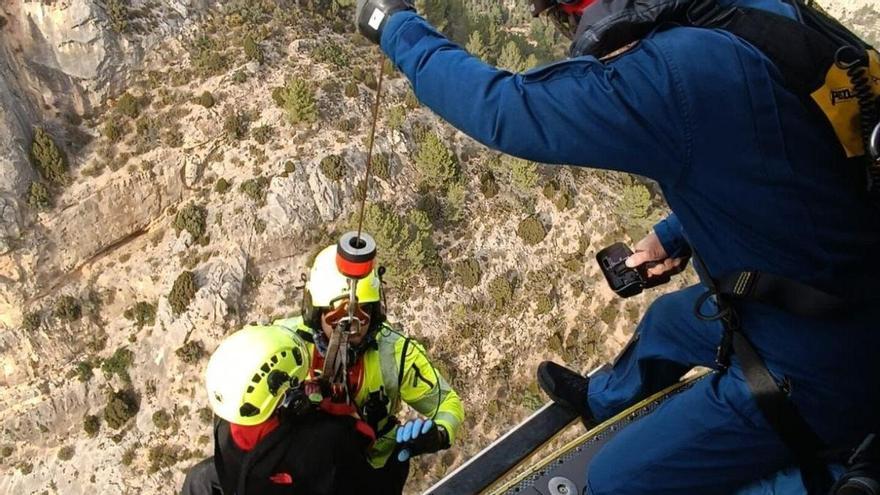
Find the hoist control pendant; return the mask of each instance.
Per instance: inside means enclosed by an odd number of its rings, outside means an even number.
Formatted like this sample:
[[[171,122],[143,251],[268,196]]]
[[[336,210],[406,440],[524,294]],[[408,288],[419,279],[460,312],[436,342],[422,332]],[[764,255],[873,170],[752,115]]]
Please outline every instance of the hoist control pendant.
[[[339,271],[346,277],[356,279],[362,279],[368,276],[371,272],[373,268],[377,250],[376,242],[370,235],[362,232],[359,237],[357,232],[353,231],[345,234],[341,237],[337,245],[336,265]]]

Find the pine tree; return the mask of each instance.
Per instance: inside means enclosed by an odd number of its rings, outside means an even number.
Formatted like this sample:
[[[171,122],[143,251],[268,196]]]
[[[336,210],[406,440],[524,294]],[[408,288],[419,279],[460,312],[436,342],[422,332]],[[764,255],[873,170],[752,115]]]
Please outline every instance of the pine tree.
[[[458,165],[455,154],[447,147],[436,133],[429,132],[420,146],[415,159],[415,163],[423,181],[431,187],[439,189],[445,188],[458,174]]]
[[[314,88],[308,81],[300,78],[293,78],[287,82],[285,86],[280,88],[276,88],[273,92],[273,99],[282,106],[286,113],[288,120],[293,124],[302,123],[311,123],[316,121],[318,116]]]
[[[37,127],[34,132],[34,137],[31,148],[31,155],[32,163],[44,179],[54,184],[62,185],[67,182],[67,168],[66,158],[49,135],[44,129]]]
[[[505,45],[500,54],[497,61],[498,66],[514,72],[521,72],[524,68],[524,61],[521,53],[515,41],[511,40]]]
[[[473,31],[470,35],[465,48],[471,54],[483,60],[487,59],[489,54],[487,48],[479,31]]]

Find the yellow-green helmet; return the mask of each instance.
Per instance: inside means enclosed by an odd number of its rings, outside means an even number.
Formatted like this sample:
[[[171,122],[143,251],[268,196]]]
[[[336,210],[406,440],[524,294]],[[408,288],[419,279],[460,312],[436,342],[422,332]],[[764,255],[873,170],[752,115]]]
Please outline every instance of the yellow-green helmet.
[[[293,331],[277,326],[248,326],[236,332],[224,340],[210,358],[206,371],[205,380],[210,405],[215,414],[231,423],[248,426],[262,423],[271,416],[291,385],[303,381],[308,375],[311,357],[301,339]]]
[[[349,286],[348,279],[339,272],[336,263],[336,244],[322,250],[317,256],[312,266],[306,288],[311,299],[311,305],[322,308],[329,307],[331,303],[348,297]],[[375,269],[366,277],[358,281],[356,294],[359,304],[379,302],[381,298],[381,282]]]

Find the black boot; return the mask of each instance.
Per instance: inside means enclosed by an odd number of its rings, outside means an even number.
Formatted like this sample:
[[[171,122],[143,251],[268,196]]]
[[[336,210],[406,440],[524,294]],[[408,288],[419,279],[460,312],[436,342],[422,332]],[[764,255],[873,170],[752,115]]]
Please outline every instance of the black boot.
[[[539,366],[537,372],[537,380],[539,385],[553,401],[578,414],[583,418],[585,424],[595,424],[595,421],[589,409],[587,402],[589,379],[581,374],[550,361],[544,361]]]

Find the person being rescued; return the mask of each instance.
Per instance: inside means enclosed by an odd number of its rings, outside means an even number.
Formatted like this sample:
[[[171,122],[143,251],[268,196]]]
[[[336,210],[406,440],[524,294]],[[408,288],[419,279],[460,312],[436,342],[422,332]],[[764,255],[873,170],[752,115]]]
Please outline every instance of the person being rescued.
[[[370,493],[385,494],[401,493],[409,473],[410,457],[436,452],[451,447],[464,417],[463,406],[459,397],[431,362],[423,346],[413,339],[392,328],[386,321],[380,275],[374,270],[366,277],[358,281],[356,291],[358,306],[355,313],[360,323],[358,333],[349,337],[348,394],[361,419],[373,428],[377,438],[366,454],[373,469],[369,477]],[[338,270],[335,261],[336,245],[321,250],[313,263],[304,291],[302,317],[274,321],[274,325],[292,329],[307,342],[307,352],[311,360],[311,378],[317,378],[323,366],[330,337],[338,321],[348,314],[349,282]],[[396,418],[404,402],[422,416],[401,422]]]
[[[293,495],[298,494],[321,495],[361,493],[371,470],[364,454],[375,437],[364,423],[349,415],[332,415],[322,411],[310,402],[304,389],[309,374],[311,354],[306,345],[293,331],[277,326],[248,326],[225,339],[209,359],[205,381],[210,406],[217,418],[214,425],[214,456],[197,464],[188,472],[181,491],[182,495]]]

